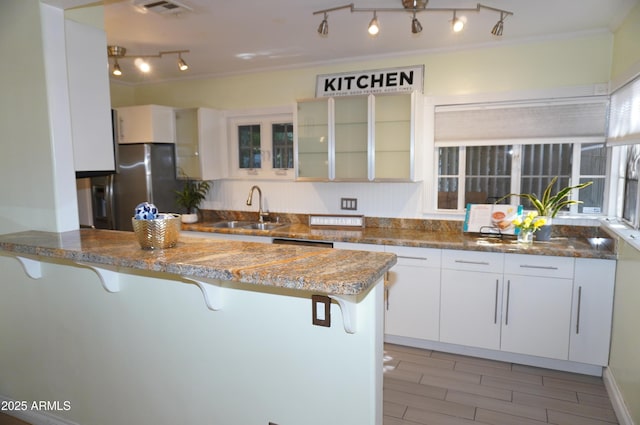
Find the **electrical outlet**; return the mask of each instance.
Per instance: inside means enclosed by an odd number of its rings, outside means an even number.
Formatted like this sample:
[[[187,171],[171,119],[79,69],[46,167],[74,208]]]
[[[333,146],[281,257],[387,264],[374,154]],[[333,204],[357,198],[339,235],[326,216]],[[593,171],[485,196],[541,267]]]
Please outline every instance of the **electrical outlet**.
[[[357,198],[341,198],[341,209],[344,210],[357,210]]]
[[[312,295],[312,324],[318,326],[331,327],[331,317],[330,310],[331,300],[328,296],[318,295]]]

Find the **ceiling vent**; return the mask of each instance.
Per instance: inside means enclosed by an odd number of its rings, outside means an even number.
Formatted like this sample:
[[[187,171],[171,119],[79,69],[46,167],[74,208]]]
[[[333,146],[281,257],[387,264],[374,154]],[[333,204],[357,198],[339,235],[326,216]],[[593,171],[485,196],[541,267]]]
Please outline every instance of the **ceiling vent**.
[[[192,8],[184,4],[174,0],[162,0],[158,1],[148,0],[135,0],[134,5],[146,12],[150,11],[156,13],[165,15],[170,14],[179,14],[185,12],[191,12],[194,10]]]

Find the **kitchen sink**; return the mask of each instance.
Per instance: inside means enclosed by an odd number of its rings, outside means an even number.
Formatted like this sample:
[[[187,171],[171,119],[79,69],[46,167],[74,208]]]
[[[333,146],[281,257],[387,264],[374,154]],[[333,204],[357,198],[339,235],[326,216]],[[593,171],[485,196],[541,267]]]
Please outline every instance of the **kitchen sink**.
[[[281,223],[267,222],[254,222],[241,227],[248,229],[263,230],[270,230],[284,226],[285,225]]]
[[[244,228],[248,225],[253,223],[246,221],[241,221],[234,220],[230,221],[224,221],[213,223],[211,226],[215,228]]]

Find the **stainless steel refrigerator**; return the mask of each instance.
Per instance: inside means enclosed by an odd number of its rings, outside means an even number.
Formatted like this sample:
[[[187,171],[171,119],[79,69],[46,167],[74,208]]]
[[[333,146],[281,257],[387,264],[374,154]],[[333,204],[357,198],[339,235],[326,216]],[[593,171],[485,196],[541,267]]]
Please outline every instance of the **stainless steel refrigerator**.
[[[94,208],[94,224],[99,227],[133,231],[131,219],[138,204],[146,201],[154,204],[160,212],[178,212],[175,192],[179,187],[179,183],[176,178],[175,145],[167,143],[141,143],[137,144],[117,144],[118,156],[117,173],[110,178],[103,180],[106,187],[102,190],[98,189],[98,193],[107,198],[99,202],[104,208]],[[105,216],[103,220],[98,219],[100,215]],[[105,222],[104,227],[98,224]]]

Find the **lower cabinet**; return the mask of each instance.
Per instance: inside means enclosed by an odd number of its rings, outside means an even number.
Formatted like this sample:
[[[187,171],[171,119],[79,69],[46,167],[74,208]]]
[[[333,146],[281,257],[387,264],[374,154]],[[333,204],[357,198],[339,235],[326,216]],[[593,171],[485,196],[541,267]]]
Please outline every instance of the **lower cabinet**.
[[[496,350],[500,348],[500,339],[503,273],[504,254],[493,253],[446,250],[443,253],[442,264],[440,330],[440,341],[455,344]]]
[[[503,314],[501,350],[511,352],[564,360],[568,359],[574,264],[575,260],[570,257],[559,257],[532,255],[506,254],[503,299]]]
[[[419,339],[434,340],[439,340],[440,286],[440,263],[441,251],[436,249],[406,247],[398,246],[386,246],[385,252],[394,252],[397,256],[397,264],[389,271],[385,289],[385,334]]]
[[[590,364],[603,365],[608,365],[612,319],[616,260],[576,258],[576,263],[574,280],[569,349],[569,360]]]

